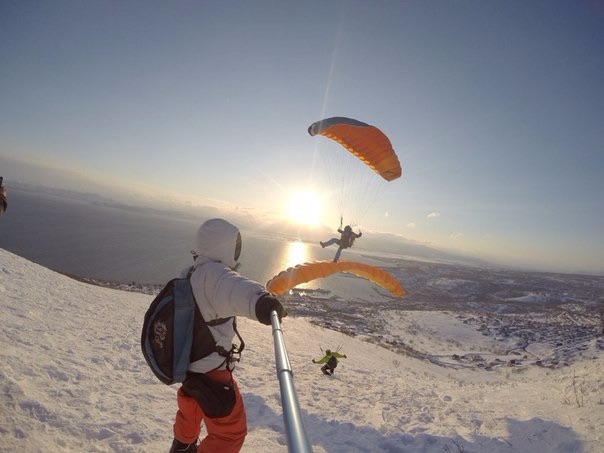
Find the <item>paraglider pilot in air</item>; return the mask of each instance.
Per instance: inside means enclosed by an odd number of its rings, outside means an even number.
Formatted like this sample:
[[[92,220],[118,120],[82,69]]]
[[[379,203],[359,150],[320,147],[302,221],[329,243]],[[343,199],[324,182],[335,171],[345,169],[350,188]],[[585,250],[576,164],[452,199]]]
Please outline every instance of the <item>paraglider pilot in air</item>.
[[[362,232],[355,233],[348,224],[343,230],[339,227],[337,231],[341,234],[341,238],[332,238],[325,242],[320,242],[320,245],[324,248],[336,244],[339,246],[337,251],[334,257],[333,261],[337,262],[343,249],[349,248],[353,246],[355,239],[362,237]]]
[[[324,357],[318,360],[312,359],[312,362],[316,364],[324,364],[321,368],[321,370],[324,374],[329,376],[333,375],[338,364],[338,358],[347,358],[347,356],[336,351],[333,352],[327,349]]]

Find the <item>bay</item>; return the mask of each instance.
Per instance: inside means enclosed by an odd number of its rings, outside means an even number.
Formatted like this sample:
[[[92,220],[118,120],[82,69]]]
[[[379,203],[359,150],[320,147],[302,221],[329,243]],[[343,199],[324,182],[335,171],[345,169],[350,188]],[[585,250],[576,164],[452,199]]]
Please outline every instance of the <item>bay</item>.
[[[11,189],[9,210],[0,218],[0,247],[56,271],[82,277],[125,283],[160,284],[178,275],[181,270],[192,262],[191,250],[197,228],[206,218],[180,218],[168,212],[118,208],[89,200],[71,199],[50,194]],[[242,230],[243,244],[239,273],[264,284],[282,270],[303,262],[332,258],[336,248],[324,250],[317,244],[271,236],[263,232]],[[311,290],[323,290],[351,300],[375,298],[375,288],[366,281],[344,274],[332,277],[318,280],[299,286]],[[355,250],[347,250],[346,254],[355,255]]]

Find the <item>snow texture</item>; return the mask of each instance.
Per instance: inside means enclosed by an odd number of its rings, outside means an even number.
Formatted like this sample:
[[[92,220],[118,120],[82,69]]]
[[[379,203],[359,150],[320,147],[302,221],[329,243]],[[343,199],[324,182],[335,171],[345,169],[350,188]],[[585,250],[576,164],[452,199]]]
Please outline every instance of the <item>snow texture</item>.
[[[471,313],[420,310],[388,312],[381,321],[383,342],[374,337],[324,328],[308,317],[297,317],[294,311],[282,324],[306,432],[314,452],[604,452],[604,360],[598,322],[586,323],[587,333],[564,344],[564,355],[560,360],[560,346],[551,342],[552,331],[539,313],[515,316],[506,337],[500,321],[490,322]],[[57,273],[0,249],[0,308],[3,312],[0,333],[0,452],[161,452],[170,449],[177,386],[164,386],[150,373],[139,347],[141,323],[152,296],[92,285]],[[247,346],[236,374],[247,407],[249,432],[242,452],[287,452],[271,328],[242,318],[238,324]],[[340,345],[349,358],[341,360],[334,377],[324,376],[310,360],[321,357],[320,347],[335,349]],[[542,335],[519,342],[511,329],[518,320],[527,323],[534,317],[531,329],[543,329]],[[303,304],[311,304],[314,298],[305,296]],[[545,360],[558,354],[559,361]],[[295,303],[296,294],[285,303]]]

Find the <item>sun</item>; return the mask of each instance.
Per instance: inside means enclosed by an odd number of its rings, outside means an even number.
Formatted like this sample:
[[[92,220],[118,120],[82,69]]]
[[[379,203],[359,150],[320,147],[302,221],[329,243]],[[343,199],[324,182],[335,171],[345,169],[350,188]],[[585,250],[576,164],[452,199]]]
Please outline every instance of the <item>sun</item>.
[[[299,191],[291,194],[288,199],[286,209],[286,215],[291,222],[309,225],[317,225],[320,223],[321,205],[321,201],[318,195],[312,191]]]

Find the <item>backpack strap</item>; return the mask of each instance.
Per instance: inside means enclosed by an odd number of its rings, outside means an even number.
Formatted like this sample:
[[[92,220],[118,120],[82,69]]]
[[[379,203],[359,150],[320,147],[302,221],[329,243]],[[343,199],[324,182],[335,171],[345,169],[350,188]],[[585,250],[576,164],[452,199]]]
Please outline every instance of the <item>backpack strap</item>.
[[[193,266],[192,264],[187,273],[186,279],[187,278],[189,281],[192,275],[195,270],[194,264]]]
[[[191,362],[202,359],[215,352],[224,357],[224,361],[214,369],[218,369],[224,365],[228,371],[234,370],[234,363],[240,361],[241,353],[245,347],[244,341],[237,329],[235,317],[222,318],[206,321],[200,311],[196,301],[195,302],[195,318],[196,331],[190,359]],[[232,344],[231,348],[227,350],[222,346],[217,345],[214,337],[208,326],[217,326],[227,322],[232,319],[233,329],[239,340],[239,345]],[[196,269],[192,265],[187,274],[187,279],[190,281],[191,276]]]
[[[215,345],[215,351],[225,359],[216,369],[220,368],[221,366],[226,365],[226,369],[231,372],[234,368],[234,362],[240,362],[241,354],[245,347],[245,343],[237,328],[236,317],[226,318],[218,319],[205,323],[209,326],[222,324],[232,318],[233,329],[238,338],[240,343],[239,345],[233,344],[228,352],[223,346]]]

